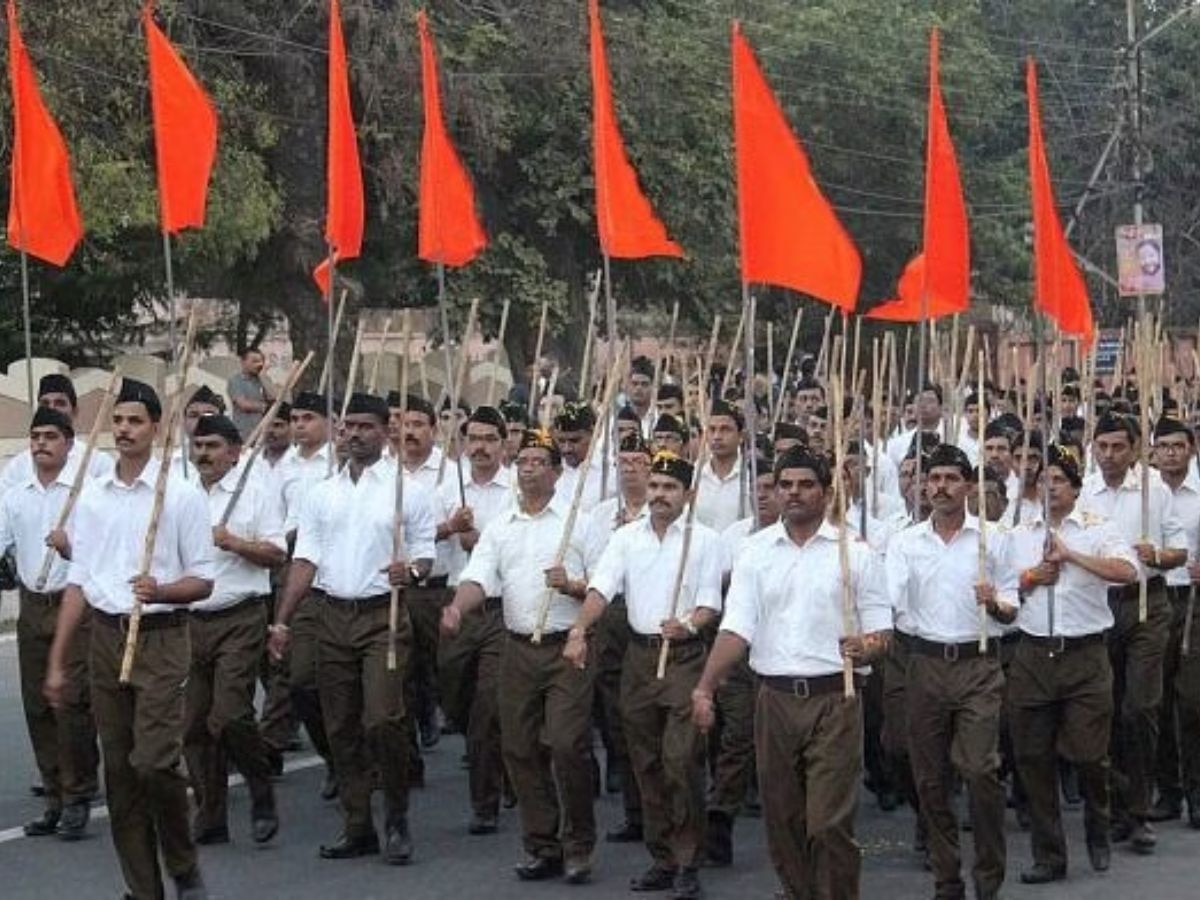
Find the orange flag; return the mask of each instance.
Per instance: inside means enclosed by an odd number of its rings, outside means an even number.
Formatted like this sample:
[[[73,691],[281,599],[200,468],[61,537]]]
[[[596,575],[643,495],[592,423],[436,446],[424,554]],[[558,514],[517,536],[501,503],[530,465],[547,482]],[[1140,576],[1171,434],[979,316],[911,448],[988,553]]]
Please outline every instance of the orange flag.
[[[666,229],[640,188],[637,175],[627,156],[613,104],[610,75],[605,51],[598,0],[589,0],[590,38],[590,62],[593,93],[593,141],[597,218],[602,252],[610,257],[631,259],[658,256],[683,257],[683,250],[668,235]]]
[[[419,205],[419,258],[452,266],[461,266],[471,261],[487,244],[487,236],[477,216],[473,186],[447,131],[443,115],[435,52],[425,12],[420,10],[417,21],[421,47],[424,120],[421,160]]]
[[[1026,81],[1029,109],[1029,157],[1034,233],[1035,307],[1054,319],[1062,331],[1082,337],[1085,345],[1090,345],[1094,338],[1094,324],[1085,281],[1076,264],[1058,216],[1045,150],[1041,126],[1035,61],[1030,57],[1027,61]]]
[[[855,245],[814,180],[806,154],[792,131],[737,23],[733,24],[733,97],[742,275],[743,282],[767,283],[795,289],[853,313],[861,277],[861,261]]]
[[[363,237],[365,209],[361,168],[351,105],[346,55],[338,0],[330,0],[328,83],[327,197],[326,240],[332,249],[334,262],[359,257]],[[328,259],[315,268],[314,277],[324,296],[328,296],[329,289],[330,267]]]
[[[935,28],[930,35],[929,90],[924,237],[924,249],[907,264],[899,282],[896,299],[876,307],[866,314],[868,318],[896,321],[918,322],[923,316],[932,319],[966,310],[969,305],[969,233],[966,208],[956,156],[950,135],[940,87],[939,68],[939,34]]]
[[[164,233],[175,234],[186,228],[204,226],[209,181],[216,155],[218,123],[214,104],[153,19],[153,0],[147,0],[142,15],[148,48],[150,85],[160,205],[160,226]]]
[[[13,129],[10,200],[7,224],[7,238],[10,245],[37,258],[61,267],[67,262],[83,233],[82,221],[76,204],[70,171],[70,159],[64,140],[40,95],[36,75],[20,34],[15,2],[9,0],[7,7],[9,42],[9,66],[13,105]]]

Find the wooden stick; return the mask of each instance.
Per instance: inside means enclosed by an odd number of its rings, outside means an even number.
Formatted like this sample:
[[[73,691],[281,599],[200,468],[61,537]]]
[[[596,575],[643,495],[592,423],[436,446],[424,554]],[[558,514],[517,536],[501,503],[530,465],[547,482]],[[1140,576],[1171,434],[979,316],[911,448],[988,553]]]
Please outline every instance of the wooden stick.
[[[139,577],[149,576],[167,486],[177,429],[177,423],[183,408],[187,372],[189,371],[197,323],[197,306],[193,305],[190,312],[180,364],[180,383],[164,426],[164,437],[161,461],[157,476],[153,501],[139,567]],[[120,684],[128,684],[135,660],[137,643],[139,638],[143,604],[135,595],[129,620],[119,677]]]
[[[625,354],[623,349],[618,352],[608,373],[601,408],[605,413],[598,417],[592,433],[592,438],[579,469],[580,474],[576,482],[572,500],[552,565],[554,569],[562,565],[569,548],[587,480],[586,473],[590,471],[592,461],[601,437],[601,433],[611,416],[607,413],[611,408],[616,389],[621,380],[621,369],[624,363]],[[549,586],[544,593],[530,642],[540,645],[554,592]]]
[[[767,407],[768,423],[774,423],[775,417],[776,403],[774,385],[774,338],[773,323],[768,321],[766,325],[766,367]]]
[[[387,342],[390,330],[392,319],[390,315],[385,319],[379,344],[372,365],[370,376],[368,382],[368,392],[372,394],[376,394],[378,389],[378,379],[380,367]]]
[[[912,326],[907,326],[905,333],[905,339],[903,355],[903,364],[900,374],[900,393],[898,399],[899,413],[900,419],[897,429],[900,433],[904,432],[905,426],[904,411],[907,404],[908,386],[908,376],[910,365],[910,354],[912,338]]]
[[[486,398],[486,405],[494,408],[496,401],[497,371],[499,364],[500,355],[503,351],[510,309],[510,299],[504,299],[495,350],[492,355],[492,364]],[[404,347],[408,346],[406,341]]]
[[[803,317],[804,309],[802,303],[797,303],[796,313],[793,320],[793,325],[781,379],[781,395],[772,418],[772,425],[777,424],[783,416],[786,406],[787,392],[794,355]]]
[[[858,380],[860,354],[862,317],[855,315],[853,352],[851,369],[852,381],[852,391],[851,396],[855,398],[861,396],[861,384]],[[847,318],[846,325],[850,321]]]
[[[721,314],[715,314],[706,354],[703,365],[699,387],[701,398],[701,408],[706,410],[708,405],[708,387],[715,359],[715,354],[721,327]]]
[[[1149,324],[1152,318],[1148,316],[1139,322],[1137,342],[1139,349],[1136,362],[1139,387],[1139,405],[1141,436],[1139,444],[1140,480],[1140,513],[1141,543],[1147,543],[1149,539],[1149,423],[1150,397],[1146,396],[1147,389],[1153,387],[1149,383],[1149,361],[1153,331]],[[1148,615],[1148,581],[1144,566],[1139,565],[1138,622],[1145,623]]]
[[[340,332],[345,307],[348,294],[348,290],[343,289],[340,296],[335,319],[333,331],[333,339],[336,343],[336,337]],[[327,358],[320,377],[318,387],[318,393],[325,394],[326,387],[329,382],[330,375],[329,366],[329,359]],[[328,356],[332,357],[333,353]]]
[[[394,504],[394,516],[392,562],[398,561],[405,549],[404,518],[404,488],[405,472],[402,459],[397,457],[397,465]],[[389,624],[386,666],[388,671],[395,671],[397,667],[397,642],[400,589],[396,586],[391,586],[389,601]],[[400,387],[401,398],[407,397],[409,375],[409,363],[408,356],[410,336],[410,312],[406,309],[402,312],[402,349]],[[503,318],[507,315],[508,301],[505,301]]]
[[[879,496],[879,481],[878,466],[879,456],[882,385],[880,366],[881,349],[879,339],[875,337],[872,341],[872,407],[873,411],[871,433],[872,457],[872,492],[871,515],[877,516]]]
[[[451,423],[453,423],[463,391],[469,356],[469,343],[477,320],[479,301],[477,297],[472,299],[460,347],[457,371],[450,386]],[[455,450],[455,461],[460,500],[460,505],[466,506],[465,487],[461,456],[461,445],[459,429],[452,424],[451,432],[448,438],[448,446]],[[438,481],[440,485],[446,458],[443,453]]]
[[[426,361],[426,353],[423,352],[418,355],[417,363],[421,385],[422,395],[426,401],[430,401],[430,396],[427,373]]]
[[[979,528],[977,581],[981,584],[987,584],[987,528],[985,468],[982,451],[977,466],[978,514]],[[984,401],[985,373],[985,352],[981,350],[978,356],[977,388],[978,392],[977,417],[981,448],[986,424],[986,405]],[[981,655],[986,654],[988,647],[987,621],[988,617],[986,606],[978,605],[979,631],[979,651]]]
[[[121,371],[119,365],[114,370],[107,385],[94,421],[69,493],[56,522],[53,530],[61,530],[65,527],[88,476],[89,467],[100,432],[116,394],[117,386],[121,380]],[[39,593],[44,591],[57,551],[54,547],[48,547],[43,558],[43,562],[35,583],[34,590]]]
[[[548,314],[548,301],[544,300],[542,304],[532,369],[527,412],[531,420],[535,417],[537,399],[537,387],[540,374],[540,361],[543,350]],[[614,351],[610,348],[610,353]]]
[[[656,358],[652,381],[651,400],[652,405],[657,405],[658,392],[662,383],[664,371],[672,349],[676,330],[680,306],[678,301],[674,302],[666,345],[660,345]]]
[[[560,374],[560,366],[556,363],[553,367],[552,371],[545,394],[542,399],[538,413],[540,427],[545,428],[549,428],[552,421],[550,398],[554,396]]]
[[[815,376],[822,380],[823,385],[827,386],[829,382],[828,352],[830,348],[830,338],[833,321],[834,311],[832,307],[826,316],[822,341],[814,370]]]
[[[719,399],[724,399],[730,383],[738,350],[742,340],[746,319],[748,304],[743,304],[741,312],[728,355],[725,373],[720,388]]]
[[[699,458],[694,470],[692,488],[692,499],[686,511],[680,556],[672,587],[671,604],[668,619],[675,619],[678,614],[678,608],[691,547],[697,505],[695,501],[695,497],[700,485],[703,470],[708,461],[707,428],[702,434]],[[670,649],[670,640],[664,636],[661,643],[656,670],[656,680],[662,680],[665,676]]]
[[[365,317],[360,315],[356,329],[356,334],[340,413],[341,418],[345,417],[356,384],[361,352],[361,345],[365,323]]]
[[[843,633],[847,636],[857,632],[857,624],[850,584],[848,535],[847,530],[847,500],[845,484],[845,472],[846,450],[843,417],[843,378],[840,372],[833,376],[832,391],[834,405],[832,410],[835,465],[835,499],[838,524],[838,549],[842,599]],[[848,699],[855,696],[853,659],[846,657],[843,663],[843,694]]]

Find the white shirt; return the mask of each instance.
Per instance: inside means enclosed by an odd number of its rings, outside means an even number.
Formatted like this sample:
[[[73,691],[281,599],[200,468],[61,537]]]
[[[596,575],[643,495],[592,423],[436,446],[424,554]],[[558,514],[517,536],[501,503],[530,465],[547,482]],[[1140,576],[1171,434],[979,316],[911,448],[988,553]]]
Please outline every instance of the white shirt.
[[[681,514],[667,528],[661,540],[655,531],[650,516],[623,526],[615,531],[590,578],[589,588],[598,592],[608,601],[617,594],[624,594],[630,627],[640,635],[660,635],[662,622],[672,617],[672,595],[681,560],[685,530],[685,515]],[[685,569],[674,617],[682,619],[698,606],[721,611],[721,555],[718,534],[701,524],[693,523]]]
[[[1104,631],[1112,627],[1114,619],[1107,601],[1108,583],[1078,565],[1066,564],[1060,567],[1058,580],[1054,587],[1054,636],[1079,637]],[[1136,555],[1127,541],[1118,534],[1111,524],[1092,514],[1081,513],[1077,505],[1056,530],[1057,535],[1071,549],[1090,556],[1123,559],[1136,567]],[[1016,605],[1020,573],[1043,560],[1046,532],[1040,512],[1037,516],[1008,533],[999,592],[1005,602]],[[1020,630],[1034,636],[1049,636],[1049,590],[1042,585],[1028,593],[1020,606],[1016,623]]]
[[[45,538],[56,525],[71,490],[77,469],[67,461],[54,480],[44,487],[35,473],[14,484],[0,497],[0,553],[15,545],[15,550],[18,578],[27,589],[35,590],[47,550]],[[51,567],[42,592],[55,593],[63,590],[67,583],[69,564],[58,553],[54,553]]]
[[[35,477],[35,467],[33,463],[30,449],[27,447],[10,460],[0,476],[0,496],[16,485],[25,483],[29,478]],[[114,465],[113,457],[96,448],[92,453],[88,467],[88,478],[98,478],[111,472]],[[64,470],[77,471],[85,453],[87,444],[86,439],[77,436],[67,456]]]
[[[584,536],[585,557],[588,571],[592,571],[599,560],[611,537],[618,527],[617,516],[623,512],[626,516],[630,515],[627,503],[623,504],[615,496],[603,501],[590,511],[588,528]],[[626,524],[646,519],[649,514],[648,503],[644,501],[642,505]]]
[[[1177,490],[1167,485],[1173,496],[1174,511],[1183,528],[1188,549],[1188,558],[1195,561],[1198,557],[1200,538],[1200,478],[1191,468]],[[1191,582],[1186,565],[1171,570],[1165,573],[1167,586],[1189,586]]]
[[[591,510],[601,502],[610,494],[615,494],[617,487],[617,473],[610,468],[605,485],[602,447],[597,447],[587,473],[581,500],[581,508]],[[568,505],[573,502],[580,474],[578,467],[572,468],[564,462],[561,474],[556,484],[556,494]],[[602,489],[607,488],[607,495]]]
[[[300,515],[306,496],[313,486],[330,477],[329,460],[332,447],[328,444],[322,444],[311,456],[305,457],[298,445],[289,449],[279,463],[277,479],[281,483],[285,515],[285,532],[289,533],[297,529]]]
[[[460,582],[475,582],[488,597],[500,596],[503,601],[503,614],[506,627],[513,632],[528,635],[534,632],[543,599],[547,596],[544,571],[553,565],[570,508],[555,494],[547,505],[534,516],[526,512],[518,505],[511,507],[484,529],[470,560],[460,576]],[[550,603],[544,631],[548,633],[568,630],[574,623],[580,605],[573,597],[550,591]],[[588,528],[587,515],[580,510],[562,563],[572,579],[582,578],[585,571],[585,552],[582,536]]]
[[[741,476],[742,458],[740,452],[728,475],[722,478],[715,473],[711,459],[701,472],[696,501],[696,520],[718,532],[723,531],[753,509],[748,494],[742,499],[743,484],[749,491],[749,478]]]
[[[466,502],[473,512],[474,528],[481,533],[489,523],[515,503],[512,491],[512,474],[510,469],[502,465],[488,482],[480,483],[469,477],[464,483]],[[456,534],[438,544],[439,555],[445,554],[449,586],[456,586],[459,582],[460,575],[471,554],[462,548],[460,535]],[[457,483],[444,482],[438,493],[438,522],[444,522],[462,506]]]
[[[826,520],[804,545],[795,544],[782,521],[752,536],[735,562],[721,629],[743,638],[750,646],[749,664],[756,673],[766,676],[814,677],[842,672],[843,664],[838,642],[845,634],[838,529]],[[854,602],[857,631],[864,633],[891,629],[892,616],[880,578],[877,558],[863,541],[849,541],[850,592]]]
[[[884,553],[893,534],[900,529],[898,513],[899,509],[889,506],[890,514],[888,519],[882,519],[868,513],[864,517],[862,507],[857,499],[847,508],[846,519],[848,526],[856,536],[865,539],[871,548],[878,553]],[[864,525],[866,530],[864,535],[862,531]]]
[[[273,479],[255,475],[257,464],[249,477],[226,525],[233,535],[250,541],[268,543],[286,552],[282,498],[271,490]],[[253,563],[237,554],[214,547],[214,587],[210,597],[193,604],[191,610],[215,611],[227,608],[251,597],[261,597],[270,594],[270,569]],[[205,492],[212,526],[218,525],[233,496],[242,472],[241,465],[232,468],[224,477]]]
[[[336,599],[359,599],[389,593],[390,587],[385,569],[392,560],[397,468],[395,461],[382,458],[362,471],[356,483],[351,477],[349,464],[332,477],[315,485],[309,492],[301,512],[293,557],[308,561],[317,568],[313,586]],[[409,477],[404,486],[404,558],[410,561],[434,558],[436,527],[430,494]]]
[[[130,582],[139,572],[161,463],[152,457],[131,485],[118,480],[115,469],[107,475],[89,482],[82,491],[68,531],[73,555],[67,582],[79,587],[90,605],[103,612],[116,615],[130,614],[134,605]],[[174,475],[168,477],[149,573],[161,584],[173,583],[186,576],[213,581],[214,569],[211,524],[205,497],[197,487]],[[152,614],[180,609],[178,605],[146,604],[142,612]]]
[[[1120,535],[1131,544],[1142,542],[1140,471],[1132,466],[1127,472],[1123,483],[1116,489],[1108,488],[1101,472],[1085,477],[1077,504],[1081,513],[1093,513],[1111,521]],[[1161,549],[1188,549],[1188,539],[1182,523],[1176,514],[1173,495],[1160,478],[1150,477],[1149,482],[1149,512],[1145,534],[1148,541]],[[1164,574],[1160,571],[1142,566],[1139,561],[1139,575],[1147,578]]]
[[[887,455],[895,465],[899,469],[910,447],[918,429],[904,429],[887,442]],[[922,429],[920,430],[935,432],[940,440],[944,441],[945,427],[945,421],[940,419],[936,429]]]
[[[1029,499],[1020,494],[1013,494],[1000,521],[1007,527],[1012,527],[1021,525],[1028,521],[1041,521],[1043,510],[1043,500],[1039,497]]]
[[[762,536],[770,526],[755,529],[755,516],[749,516],[736,522],[723,531],[720,536],[720,548],[722,556],[722,573],[726,576],[730,575],[735,564],[751,541]]]
[[[933,531],[931,518],[892,536],[885,562],[885,579],[901,630],[921,638],[942,643],[966,643],[978,638],[979,616],[974,587],[978,581],[979,523],[977,518],[968,514],[961,529],[947,543]],[[989,528],[985,577],[990,584],[999,584],[1004,541],[1003,535]],[[989,616],[986,623],[989,635],[998,636],[1004,633],[1004,627]]]

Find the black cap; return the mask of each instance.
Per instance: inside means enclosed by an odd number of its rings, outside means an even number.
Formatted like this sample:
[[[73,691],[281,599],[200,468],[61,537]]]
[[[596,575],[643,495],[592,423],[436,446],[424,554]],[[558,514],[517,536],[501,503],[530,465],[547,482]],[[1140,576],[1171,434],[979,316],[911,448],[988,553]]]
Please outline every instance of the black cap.
[[[292,409],[291,404],[285,401],[279,403],[276,413],[276,419],[284,421],[290,421],[290,417]]]
[[[788,449],[776,457],[774,468],[776,479],[786,469],[807,469],[813,472],[822,486],[828,488],[832,483],[832,473],[828,458],[824,455],[814,453],[805,446],[799,445]]]
[[[783,422],[777,422],[774,428],[773,435],[773,440],[790,439],[798,440],[803,444],[807,444],[808,440],[807,430],[799,424]]]
[[[1081,455],[1078,449],[1072,445],[1058,444],[1051,444],[1047,449],[1047,465],[1059,468],[1076,490],[1082,486],[1082,462]]]
[[[632,360],[630,366],[630,374],[639,374],[648,377],[653,378],[654,374],[654,364],[649,358],[643,355],[640,355]]]
[[[661,384],[656,395],[658,401],[673,399],[683,402],[683,392],[681,387],[677,384]]]
[[[734,421],[738,430],[741,431],[744,427],[744,417],[737,407],[725,400],[717,399],[712,404],[710,415],[710,419],[714,417],[721,416],[732,418]]]
[[[629,421],[640,424],[640,418],[634,409],[630,405],[626,404],[621,407],[618,411],[617,416],[617,421]]]
[[[965,452],[956,446],[944,443],[933,450],[927,461],[930,472],[935,468],[957,468],[965,479],[970,479],[974,470]]]
[[[653,434],[666,433],[673,434],[679,436],[682,440],[687,440],[688,434],[684,425],[677,417],[666,414],[661,414],[653,426]]]
[[[389,420],[389,412],[388,407],[384,399],[375,395],[355,391],[351,396],[346,407],[346,415],[374,415],[382,424],[387,424]]]
[[[1108,413],[1099,417],[1095,425],[1093,436],[1097,437],[1104,434],[1122,432],[1127,435],[1131,443],[1136,443],[1140,438],[1140,427],[1135,416],[1116,413]]]
[[[220,437],[232,444],[242,444],[242,438],[236,426],[226,415],[208,415],[200,417],[193,432],[193,438],[212,436]]]
[[[507,400],[504,400],[500,402],[499,410],[509,424],[518,424],[524,426],[528,426],[529,421],[527,408],[522,404]]]
[[[207,385],[202,385],[192,394],[185,405],[185,408],[197,404],[204,404],[212,406],[223,412],[225,408],[225,404],[223,398],[210,389]]]
[[[576,402],[567,402],[556,416],[554,421],[555,427],[561,431],[590,431],[595,425],[595,414],[589,404]]]
[[[1153,430],[1153,437],[1156,441],[1161,438],[1173,434],[1184,434],[1190,442],[1194,442],[1194,436],[1186,424],[1179,419],[1171,416],[1164,415],[1158,419]]]
[[[547,429],[540,428],[527,428],[523,433],[520,445],[520,450],[532,448],[542,449],[549,452],[553,465],[557,466],[561,465],[561,452]]]
[[[649,457],[653,456],[652,450],[643,437],[640,432],[625,435],[621,440],[618,449],[619,453],[642,453]]]
[[[60,393],[66,395],[72,408],[77,407],[77,397],[75,388],[71,380],[68,376],[58,373],[45,374],[40,380],[37,394],[38,398],[51,393]]]
[[[673,478],[680,482],[686,489],[691,487],[694,475],[694,468],[691,463],[679,456],[669,451],[659,451],[653,458],[650,469],[650,475],[661,475]]]
[[[307,391],[297,395],[292,404],[292,411],[301,411],[315,413],[323,417],[327,416],[328,410],[327,396]]]
[[[463,433],[466,434],[466,428],[471,422],[496,428],[501,438],[507,438],[508,434],[507,424],[503,416],[495,407],[484,405],[476,407],[463,425]]]
[[[151,420],[157,422],[161,420],[162,412],[161,403],[155,390],[149,385],[131,378],[123,378],[121,388],[114,405],[126,403],[140,403],[145,407]]]
[[[431,402],[423,397],[409,393],[406,398],[404,407],[407,412],[417,412],[426,416],[431,424],[435,424],[437,420],[437,414]],[[389,400],[388,406],[392,405]]]
[[[39,406],[35,411],[30,426],[30,430],[41,427],[55,427],[67,438],[74,438],[74,428],[69,417],[60,411],[46,407]]]

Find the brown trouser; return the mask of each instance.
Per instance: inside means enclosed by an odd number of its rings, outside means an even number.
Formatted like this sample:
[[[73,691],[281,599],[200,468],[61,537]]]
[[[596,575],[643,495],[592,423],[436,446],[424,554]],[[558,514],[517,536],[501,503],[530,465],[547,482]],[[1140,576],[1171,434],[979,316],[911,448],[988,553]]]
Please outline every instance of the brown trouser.
[[[1157,784],[1160,797],[1177,804],[1185,795],[1200,800],[1200,609],[1193,609],[1193,614],[1188,655],[1182,654],[1182,639],[1191,589],[1170,587],[1168,593],[1172,608],[1172,619],[1169,643],[1164,660],[1163,698],[1159,718],[1160,728],[1157,759]],[[1193,606],[1200,607],[1200,598]]]
[[[406,591],[405,602],[409,612],[413,638],[406,683],[406,702],[414,722],[435,723],[440,689],[439,673],[440,659],[439,655],[440,621],[442,611],[452,597],[447,588],[444,577],[439,580],[439,586],[424,586],[411,588]]]
[[[961,898],[966,894],[961,872],[958,819],[954,810],[947,775],[953,765],[968,789],[975,844],[973,876],[977,898],[994,898],[1005,876],[1006,850],[1004,831],[1005,797],[999,778],[999,720],[1005,680],[996,655],[950,660],[928,656],[914,648],[909,651],[906,685],[909,743],[913,773],[929,835],[930,858],[938,898]]]
[[[906,637],[897,631],[889,645],[887,655],[879,666],[882,671],[882,719],[880,735],[881,746],[888,759],[888,765],[896,781],[896,785],[912,808],[917,818],[917,831],[924,833],[925,827],[912,773],[907,722],[907,707],[906,684],[909,652]]]
[[[621,777],[621,787],[626,821],[634,826],[642,823],[641,800],[629,755],[622,723],[620,696],[623,665],[631,631],[628,622],[628,615],[623,596],[617,595],[608,605],[595,627],[593,643],[596,660],[596,707],[598,722],[606,753],[606,765],[609,771],[615,767]]]
[[[62,806],[88,802],[96,795],[99,759],[90,699],[88,655],[90,639],[90,615],[86,609],[66,655],[65,666],[66,684],[62,706],[56,710],[47,703],[42,692],[62,594],[49,595],[31,592],[21,587],[17,629],[18,657],[24,713],[35,758],[45,792],[46,806],[52,810],[61,810]]]
[[[561,656],[566,632],[545,635],[541,644],[532,644],[528,638],[509,633],[505,642],[500,663],[500,713],[503,759],[519,803],[525,852],[533,856],[583,861],[590,857],[595,843],[591,749],[591,714],[593,690],[593,667],[578,670]]]
[[[630,759],[640,791],[645,842],[654,861],[669,868],[696,867],[705,835],[703,740],[691,717],[691,694],[702,673],[706,656],[704,643],[699,638],[682,645],[671,646],[663,679],[656,677],[661,645],[647,645],[634,636],[627,648],[621,683],[620,701],[623,725]]]
[[[743,658],[734,666],[727,679],[716,691],[716,705],[720,720],[720,731],[712,781],[707,802],[707,809],[723,813],[732,819],[741,809],[754,772],[754,711],[757,680],[747,661]]]
[[[859,896],[862,853],[855,839],[854,824],[862,765],[862,725],[859,699],[846,699],[840,691],[805,697],[763,685],[758,688],[754,729],[757,752],[757,769],[770,858],[788,900],[856,900]]]
[[[498,598],[492,598],[482,608],[464,617],[460,631],[454,638],[442,641],[438,648],[438,669],[443,686],[442,697],[448,718],[465,732],[469,774],[469,792],[473,811],[477,816],[494,817],[498,815],[502,790],[503,766],[501,751],[498,684],[501,657],[505,640],[502,612]]]
[[[266,610],[261,598],[253,598],[233,608],[212,613],[192,612],[190,621],[192,662],[185,695],[185,736],[184,751],[197,808],[197,827],[205,831],[227,826],[227,797],[228,759],[232,761],[246,779],[252,802],[252,815],[274,811],[274,797],[270,779],[271,772],[267,746],[255,723],[254,699],[256,676],[266,638]]]
[[[129,684],[118,683],[126,635],[125,622],[94,611],[92,619],[90,659],[93,709],[103,754],[106,794],[113,840],[129,892],[135,900],[162,900],[164,893],[159,862],[160,849],[167,873],[174,878],[186,876],[197,867],[197,854],[189,830],[187,784],[181,768],[185,706],[184,691],[190,668],[190,641],[185,612],[168,613],[143,617]]]
[[[300,601],[290,622],[291,640],[287,659],[292,709],[295,716],[303,725],[316,752],[330,765],[333,761],[319,694],[317,676],[320,627],[319,612],[320,600],[311,593]]]
[[[1007,685],[1010,726],[1017,765],[1025,788],[1031,820],[1031,841],[1034,861],[1055,870],[1066,870],[1067,850],[1060,812],[1058,762],[1060,756],[1076,767],[1084,803],[1084,823],[1088,845],[1106,847],[1109,841],[1110,811],[1108,745],[1113,710],[1111,670],[1103,641],[1058,644],[1022,637],[1009,667]]]
[[[1153,802],[1154,775],[1157,753],[1159,707],[1162,701],[1164,660],[1170,636],[1171,610],[1161,578],[1151,580],[1147,594],[1147,621],[1138,622],[1138,585],[1109,590],[1109,603],[1115,622],[1108,635],[1108,646],[1114,681],[1114,716],[1111,745],[1113,776],[1113,813],[1116,818],[1144,821],[1149,815]]]
[[[362,602],[314,597],[318,618],[318,657],[317,680],[325,727],[338,779],[345,835],[358,840],[373,832],[371,797],[377,771],[384,796],[386,828],[401,822],[407,817],[409,785],[409,740],[405,722],[404,679],[411,640],[411,628],[405,606],[401,606],[396,639],[397,664],[394,671],[387,670],[389,604],[386,596]]]
[[[261,713],[259,717],[259,729],[268,748],[274,754],[281,754],[292,741],[294,729],[290,681],[287,660],[276,661],[267,653],[265,643],[258,668],[258,677],[263,687],[264,697]],[[277,594],[267,599],[267,621],[274,621]]]

